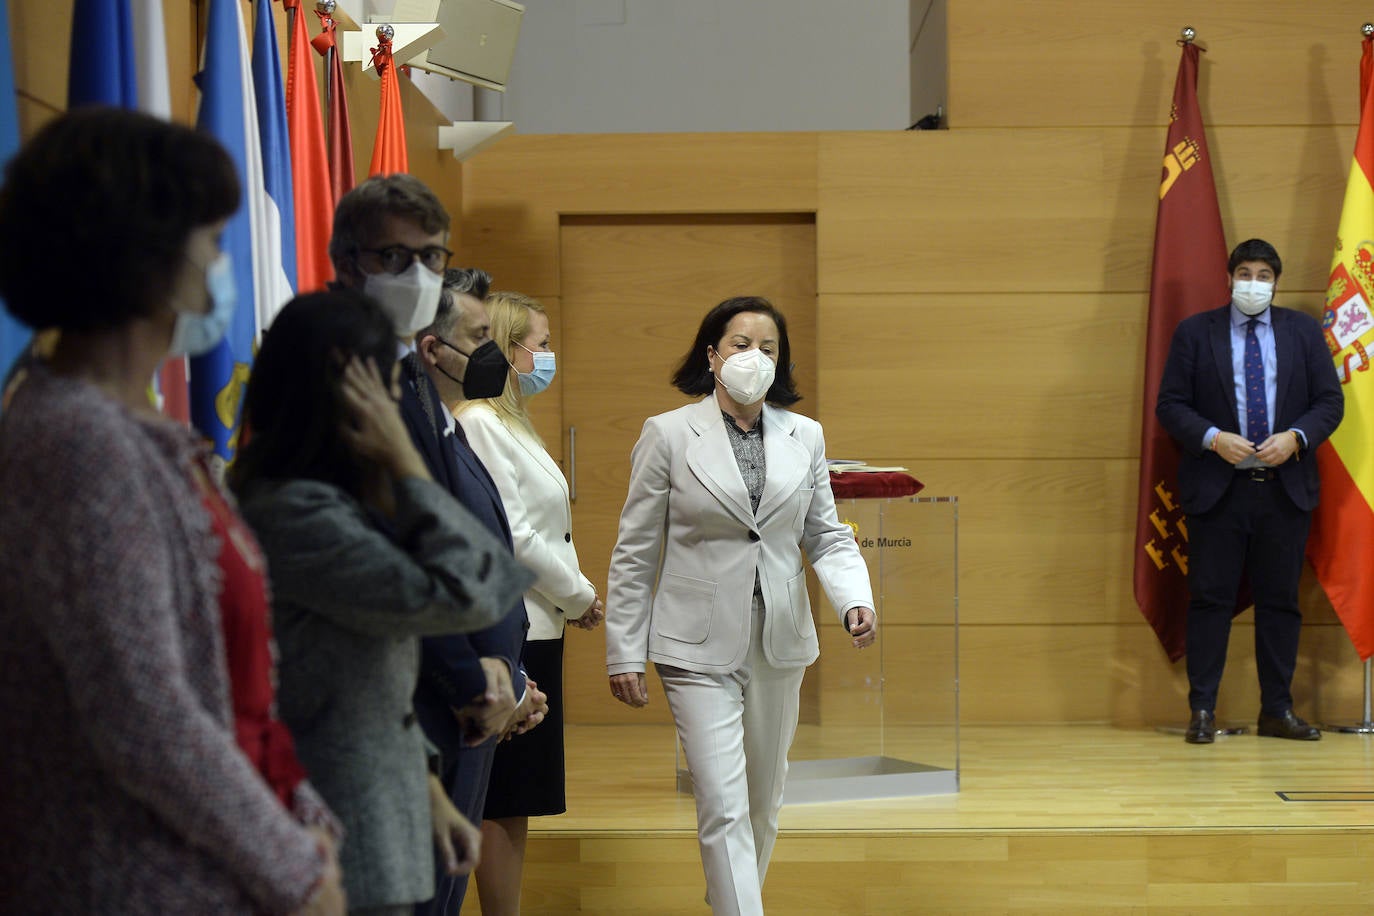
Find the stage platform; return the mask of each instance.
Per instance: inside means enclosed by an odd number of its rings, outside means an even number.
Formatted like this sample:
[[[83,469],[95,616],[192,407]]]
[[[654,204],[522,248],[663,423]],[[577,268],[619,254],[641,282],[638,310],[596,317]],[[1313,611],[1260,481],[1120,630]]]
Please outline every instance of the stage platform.
[[[960,729],[961,790],[953,795],[786,806],[764,896],[770,914],[938,913],[1374,913],[1374,738],[1330,733],[1311,743],[1245,736],[1225,737],[1212,746],[1189,746],[1178,737],[1143,728],[1007,725]],[[525,914],[706,914],[692,799],[674,791],[674,737],[670,726],[568,726],[568,814],[533,820],[522,907]],[[802,726],[797,747],[811,754],[842,749],[843,736]],[[888,733],[889,753],[919,761],[923,735],[915,728]],[[479,913],[474,889],[463,912]]]

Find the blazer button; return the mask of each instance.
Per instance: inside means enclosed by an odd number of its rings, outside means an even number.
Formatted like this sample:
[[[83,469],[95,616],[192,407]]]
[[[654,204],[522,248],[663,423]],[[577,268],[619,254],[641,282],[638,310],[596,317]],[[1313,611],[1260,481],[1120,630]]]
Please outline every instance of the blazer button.
[[[571,543],[571,537],[570,532],[565,532],[564,538],[566,542]]]
[[[751,530],[748,535],[751,542],[758,542],[760,539],[760,535],[755,531]]]
[[[416,713],[411,709],[403,718],[402,723],[404,728],[410,728],[414,726],[416,722]]]

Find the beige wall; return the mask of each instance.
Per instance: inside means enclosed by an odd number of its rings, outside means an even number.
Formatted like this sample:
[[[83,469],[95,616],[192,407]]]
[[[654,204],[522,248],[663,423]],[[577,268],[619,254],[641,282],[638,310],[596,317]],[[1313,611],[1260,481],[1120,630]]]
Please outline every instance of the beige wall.
[[[961,700],[963,722],[1048,721],[1169,722],[1187,714],[1182,667],[1169,665],[1135,606],[1130,586],[1148,277],[1164,129],[1178,58],[1178,28],[1192,24],[1203,47],[1202,94],[1229,244],[1256,234],[1275,242],[1286,262],[1280,302],[1318,312],[1354,136],[1360,25],[1369,14],[1353,1],[1312,4],[1217,0],[1200,17],[1195,2],[962,0],[949,6],[949,132],[521,137],[509,138],[465,165],[463,258],[491,269],[499,283],[552,299],[560,296],[559,218],[563,214],[815,211],[817,227],[819,399],[831,453],[909,466],[932,493],[960,496]],[[1320,718],[1359,716],[1360,664],[1319,589],[1308,579],[1302,588],[1307,619],[1295,692],[1300,711]],[[1249,720],[1258,710],[1249,615],[1237,624],[1221,700],[1222,715]],[[571,640],[569,670],[595,678],[596,662]],[[549,442],[560,441],[553,405],[540,405]],[[694,301],[688,288],[675,306],[698,314],[712,303]],[[894,687],[904,682],[901,659],[889,655]],[[639,417],[631,395],[615,408]],[[651,262],[621,268],[653,272]]]

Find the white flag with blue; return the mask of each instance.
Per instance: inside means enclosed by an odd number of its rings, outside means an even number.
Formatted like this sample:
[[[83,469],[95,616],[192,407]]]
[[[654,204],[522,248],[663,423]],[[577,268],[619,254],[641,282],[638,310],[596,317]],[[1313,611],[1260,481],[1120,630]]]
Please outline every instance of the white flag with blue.
[[[271,0],[257,0],[256,5],[252,67],[256,96],[266,195],[275,206],[279,228],[281,264],[290,289],[294,292],[297,288],[296,252],[291,154],[285,100],[285,93]],[[275,313],[259,316],[259,329],[265,331]]]
[[[266,190],[256,96],[252,81],[242,11],[238,0],[209,0],[202,68],[197,82],[202,93],[197,125],[217,138],[226,147],[237,169],[242,185],[241,207],[226,225],[221,247],[230,257],[239,301],[226,338],[210,353],[191,360],[191,411],[193,422],[212,441],[217,455],[231,460],[236,446],[239,411],[258,333],[293,294],[283,266],[280,210]]]

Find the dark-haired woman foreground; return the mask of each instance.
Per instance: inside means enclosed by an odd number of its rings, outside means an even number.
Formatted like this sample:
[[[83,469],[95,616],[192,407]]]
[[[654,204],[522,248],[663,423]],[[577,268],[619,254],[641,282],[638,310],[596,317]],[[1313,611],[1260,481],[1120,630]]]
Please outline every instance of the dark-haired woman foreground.
[[[739,297],[723,302],[708,313],[672,381],[685,394],[706,396],[698,402],[648,419],[633,451],[630,482],[609,574],[606,610],[608,672],[612,694],[634,708],[647,704],[645,662],[655,662],[691,771],[709,902],[717,914],[763,914],[761,890],[773,846],[804,671],[820,654],[801,561],[803,549],[857,649],[870,645],[877,635],[868,572],[849,528],[837,520],[819,423],[782,408],[797,402],[785,318],[765,298]]]
[[[257,547],[209,473],[204,449],[193,433],[155,413],[148,396],[149,381],[168,353],[196,355],[218,344],[235,306],[231,279],[217,239],[239,202],[239,184],[227,153],[205,134],[124,110],[85,109],[60,116],[42,129],[10,163],[0,195],[0,291],[10,312],[26,326],[59,330],[55,351],[33,362],[0,421],[0,829],[0,911],[11,913],[342,913],[344,905],[332,841],[325,831],[300,825],[285,806],[311,805],[288,737],[271,718],[265,595]],[[231,687],[227,670],[241,650],[264,663],[261,680]],[[240,685],[262,702],[251,728],[235,729]]]
[[[247,439],[229,477],[267,558],[276,605],[280,709],[314,783],[346,827],[341,859],[350,906],[358,913],[405,913],[434,894],[434,847],[451,873],[470,870],[477,862],[481,834],[453,807],[438,781],[427,772],[427,746],[411,705],[419,670],[419,636],[468,632],[490,626],[534,578],[431,478],[399,415],[397,345],[391,323],[377,304],[356,292],[338,291],[301,296],[282,309],[264,338],[246,391],[243,420]]]

